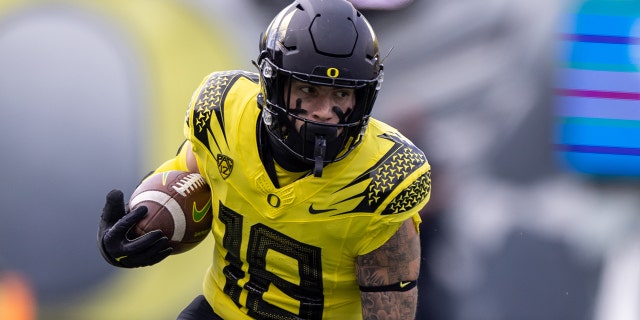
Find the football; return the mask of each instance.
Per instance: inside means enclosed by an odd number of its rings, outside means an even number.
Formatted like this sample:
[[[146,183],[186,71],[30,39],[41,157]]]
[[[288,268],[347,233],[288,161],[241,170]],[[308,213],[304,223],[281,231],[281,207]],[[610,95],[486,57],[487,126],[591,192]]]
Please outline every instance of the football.
[[[150,175],[144,179],[134,191],[129,201],[129,207],[131,211],[142,205],[148,207],[148,213],[131,231],[134,236],[140,236],[148,232],[159,229],[168,237],[173,248],[172,254],[177,254],[190,250],[206,238],[211,229],[213,216],[212,211],[211,189],[204,179],[200,174],[180,171],[169,171]]]

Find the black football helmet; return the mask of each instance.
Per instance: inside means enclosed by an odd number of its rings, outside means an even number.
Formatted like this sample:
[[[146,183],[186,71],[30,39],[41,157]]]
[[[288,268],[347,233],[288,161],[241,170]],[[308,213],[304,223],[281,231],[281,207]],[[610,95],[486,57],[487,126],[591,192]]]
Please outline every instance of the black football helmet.
[[[276,153],[288,153],[308,167],[314,166],[314,174],[321,177],[323,165],[342,159],[359,144],[366,129],[372,108],[383,79],[383,67],[380,60],[377,39],[372,28],[363,15],[354,8],[350,2],[342,0],[296,0],[275,17],[261,36],[259,57],[255,63],[259,70],[261,90],[258,100],[262,108],[262,119],[268,133],[271,144]],[[356,101],[353,111],[338,124],[328,124],[305,119],[288,108],[291,80],[303,81],[310,84],[355,89]],[[294,125],[296,119],[304,123],[298,131]]]

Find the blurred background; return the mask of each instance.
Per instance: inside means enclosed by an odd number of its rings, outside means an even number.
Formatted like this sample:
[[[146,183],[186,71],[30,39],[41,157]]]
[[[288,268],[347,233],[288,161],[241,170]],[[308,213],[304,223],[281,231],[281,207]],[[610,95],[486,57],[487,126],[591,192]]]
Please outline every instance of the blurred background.
[[[399,128],[424,151],[432,163],[433,197],[423,213],[419,319],[454,320],[570,319],[601,320],[640,320],[640,55],[640,0],[353,0],[376,29],[385,58],[385,82],[373,115]],[[174,154],[181,141],[183,116],[192,93],[204,77],[212,71],[232,69],[255,70],[250,61],[257,57],[258,37],[275,14],[290,2],[282,0],[134,0],[87,1],[73,0],[0,0],[0,161],[5,170],[0,185],[0,320],[65,319],[173,319],[201,290],[201,281],[208,264],[210,242],[149,268],[130,270],[115,269],[102,260],[96,246],[97,225],[106,192],[117,187],[130,194],[141,177]]]

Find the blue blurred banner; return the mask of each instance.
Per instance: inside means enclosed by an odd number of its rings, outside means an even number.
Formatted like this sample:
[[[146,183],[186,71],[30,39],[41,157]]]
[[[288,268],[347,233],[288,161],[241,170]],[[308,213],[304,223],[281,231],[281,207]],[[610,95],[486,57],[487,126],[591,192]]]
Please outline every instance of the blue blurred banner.
[[[556,154],[559,161],[568,169],[596,176],[617,176],[640,177],[640,74],[638,73],[640,37],[637,36],[639,31],[640,1],[593,0],[579,2],[567,12],[559,37],[561,53],[556,92]]]

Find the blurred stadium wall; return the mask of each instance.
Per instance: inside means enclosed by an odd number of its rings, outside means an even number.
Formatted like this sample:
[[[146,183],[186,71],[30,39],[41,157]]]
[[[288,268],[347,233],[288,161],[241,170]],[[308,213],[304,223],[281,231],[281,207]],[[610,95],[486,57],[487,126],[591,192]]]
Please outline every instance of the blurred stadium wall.
[[[419,319],[456,320],[568,319],[611,320],[638,319],[640,264],[640,185],[637,180],[603,180],[556,166],[553,151],[557,105],[554,99],[556,51],[559,23],[574,11],[564,11],[568,6],[625,4],[634,10],[620,10],[627,21],[636,21],[640,0],[469,0],[415,0],[399,11],[365,11],[378,34],[382,52],[391,52],[385,59],[385,82],[373,115],[401,129],[424,150],[433,166],[434,190],[421,230],[424,247],[420,291]],[[130,193],[140,177],[173,153],[181,138],[182,115],[194,89],[206,74],[216,69],[251,69],[259,34],[285,0],[83,1],[75,0],[0,0],[0,160],[6,171],[0,183],[0,272],[19,272],[33,289],[40,319],[172,319],[200,290],[200,282],[209,254],[206,244],[157,266],[140,270],[116,270],[102,261],[95,244],[96,223],[107,192],[116,186]]]
[[[107,265],[99,255],[95,240],[97,224],[106,193],[112,188],[120,188],[130,194],[141,177],[166,159],[172,156],[183,139],[182,128],[185,111],[192,93],[206,75],[214,70],[251,67],[249,60],[253,54],[239,38],[258,39],[254,24],[240,4],[215,1],[220,10],[202,10],[207,4],[195,1],[24,1],[2,0],[0,4],[0,145],[5,175],[0,183],[0,202],[4,204],[0,216],[0,273],[20,272],[32,287],[39,319],[172,319],[201,289],[201,281],[209,259],[207,244],[182,255],[171,257],[166,263],[143,270],[118,270]],[[250,38],[241,33],[239,26],[251,34]]]

